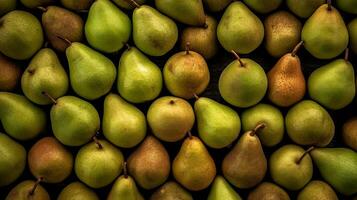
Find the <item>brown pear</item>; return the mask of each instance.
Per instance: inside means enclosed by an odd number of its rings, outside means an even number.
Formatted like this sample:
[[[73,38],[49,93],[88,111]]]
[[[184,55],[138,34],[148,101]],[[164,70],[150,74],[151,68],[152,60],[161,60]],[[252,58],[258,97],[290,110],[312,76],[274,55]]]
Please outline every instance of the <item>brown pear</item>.
[[[299,193],[296,199],[299,200],[337,200],[339,199],[336,194],[335,192],[330,185],[322,181],[316,180],[312,180],[314,181],[310,181]]]
[[[0,55],[0,91],[11,91],[15,89],[21,77],[22,71],[19,67],[8,58],[1,54]]]
[[[296,54],[297,51],[302,44],[301,41],[294,49],[291,53],[286,54],[280,58],[273,68],[269,71],[267,75],[268,79],[268,98],[275,104],[279,106],[286,107],[290,106],[300,101],[304,97],[306,90],[306,83],[301,67],[300,59]]]
[[[249,193],[247,200],[290,200],[290,198],[287,192],[279,186],[272,183],[266,182],[262,182],[264,183],[259,184],[256,188]]]
[[[17,185],[12,189],[11,190],[6,197],[5,200],[50,200],[50,197],[48,193],[39,183],[39,181],[36,182],[31,180],[25,180]]]
[[[354,117],[352,118],[346,122],[344,124],[342,128],[342,135],[344,143],[348,146],[356,151],[357,151],[357,117]]]

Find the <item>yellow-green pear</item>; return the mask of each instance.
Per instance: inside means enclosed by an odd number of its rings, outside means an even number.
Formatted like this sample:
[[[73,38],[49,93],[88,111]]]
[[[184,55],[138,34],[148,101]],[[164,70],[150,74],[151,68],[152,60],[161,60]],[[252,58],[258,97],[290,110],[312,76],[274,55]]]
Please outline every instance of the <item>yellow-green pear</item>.
[[[5,200],[50,200],[50,197],[48,193],[43,186],[40,185],[38,181],[37,182],[30,180],[26,180],[21,182],[11,189],[7,196],[6,196]]]
[[[93,0],[60,0],[62,5],[67,8],[72,10],[79,11],[88,10],[93,2],[95,1]]]
[[[259,13],[265,14],[270,12],[278,8],[283,1],[284,0],[268,0],[270,1],[262,0],[243,0],[244,3],[248,5],[248,6],[254,10]]]
[[[337,3],[337,7],[343,11],[351,14],[357,14],[357,1],[353,0],[337,0],[336,3]]]
[[[229,184],[222,176],[217,176],[214,181],[210,190],[207,200],[218,200],[222,199],[227,200],[242,200],[242,198],[240,196]]]
[[[72,182],[64,188],[63,189],[60,193],[57,198],[57,200],[99,200],[99,198],[95,192],[82,183],[80,182]]]
[[[180,186],[180,185],[173,181],[169,181],[160,187],[151,195],[150,200],[193,200],[193,198],[191,194],[186,190]]]
[[[317,8],[326,2],[326,0],[286,0],[287,7],[289,8],[291,12],[292,12],[296,15],[302,18],[306,18],[310,17]]]
[[[357,53],[357,18],[353,19],[348,25],[348,28],[350,40],[350,46],[352,50],[356,55]]]
[[[1,16],[11,11],[16,9],[17,4],[17,0],[2,0],[0,3],[0,16]]]
[[[337,200],[339,199],[334,191],[331,187],[331,186],[324,182],[322,181],[314,180],[310,182],[298,193],[297,200]]]
[[[209,10],[212,12],[218,12],[224,10],[226,7],[227,6],[233,1],[231,0],[202,0],[204,4],[208,9]]]
[[[107,198],[107,200],[144,200],[144,199],[140,193],[133,178],[126,174],[125,174],[121,176],[115,181]]]

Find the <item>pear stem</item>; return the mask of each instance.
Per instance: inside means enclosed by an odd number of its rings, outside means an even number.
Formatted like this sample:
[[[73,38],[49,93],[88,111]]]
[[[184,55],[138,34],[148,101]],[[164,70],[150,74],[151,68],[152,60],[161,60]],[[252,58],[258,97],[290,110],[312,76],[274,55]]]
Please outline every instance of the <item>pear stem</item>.
[[[125,0],[126,2],[133,6],[137,8],[139,8],[141,5],[134,0]]]
[[[40,6],[36,8],[43,12],[47,12],[47,9],[44,7]]]
[[[327,8],[330,12],[332,9],[331,4],[332,4],[331,0],[327,0],[327,4],[328,6]]]
[[[124,178],[128,178],[127,166],[127,162],[124,162],[123,164],[123,168]]]
[[[190,42],[187,42],[185,46],[186,55],[188,55],[190,50]]]
[[[188,135],[189,139],[192,139],[192,135],[191,131],[188,131]]]
[[[56,105],[57,103],[56,99],[54,99],[51,95],[44,91],[43,90],[42,95],[43,95],[50,99],[52,102],[52,103]],[[31,73],[30,70],[29,72]]]
[[[298,159],[296,163],[299,164],[300,164],[300,163],[305,156],[315,148],[313,146],[311,147],[303,153],[303,155]]]
[[[346,48],[345,52],[344,59],[346,62],[349,60],[349,48]]]
[[[70,45],[72,44],[72,42],[66,38],[63,37],[59,35],[56,36],[56,37],[63,40],[64,41]]]
[[[44,48],[48,48],[49,42],[47,41],[45,41],[44,46]]]
[[[102,149],[103,147],[96,136],[93,136],[92,138],[94,141],[98,148],[98,149]]]
[[[263,123],[259,123],[252,131],[251,129],[250,135],[253,136],[257,134],[255,133],[261,129],[265,128],[267,126]]]
[[[208,25],[206,21],[203,26],[206,30],[208,27]]]
[[[193,93],[194,98],[197,100],[199,99],[199,96],[195,93]]]
[[[41,181],[42,183],[43,177],[39,177],[35,183],[33,187],[29,192],[30,197],[31,196],[35,194],[34,193],[36,189],[40,183]]]
[[[296,45],[291,53],[292,56],[295,57],[297,52],[304,43],[305,42],[301,41]]]
[[[170,104],[172,105],[176,103],[175,102],[174,100],[170,100],[169,103]]]
[[[129,51],[131,49],[131,45],[130,47],[129,43],[125,43],[125,45]]]
[[[241,67],[244,67],[244,64],[241,59],[239,55],[233,50],[231,50],[231,52],[235,57],[238,61],[240,63]]]

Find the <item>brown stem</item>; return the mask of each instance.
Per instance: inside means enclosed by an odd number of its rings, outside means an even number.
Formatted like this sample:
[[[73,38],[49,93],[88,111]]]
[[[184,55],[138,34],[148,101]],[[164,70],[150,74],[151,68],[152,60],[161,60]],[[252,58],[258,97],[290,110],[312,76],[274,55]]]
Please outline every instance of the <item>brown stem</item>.
[[[33,69],[29,69],[26,71],[32,75],[34,74],[35,70]]]
[[[209,27],[206,21],[203,26],[206,30],[208,27]]]
[[[97,146],[98,149],[102,149],[103,147],[99,141],[96,136],[93,136],[92,138]]]
[[[190,42],[187,42],[185,46],[186,55],[188,55],[190,50]]]
[[[315,148],[313,146],[311,147],[305,151],[301,157],[296,161],[296,164],[300,164],[300,163],[305,156]]]
[[[39,177],[32,188],[29,192],[30,197],[31,196],[35,194],[34,193],[37,187],[40,183],[41,181],[42,183],[43,177]]]
[[[332,4],[331,0],[327,0],[327,3],[328,7],[327,8],[330,12],[332,9],[331,3]]]
[[[349,48],[346,48],[345,52],[344,59],[346,62],[349,61]]]
[[[40,6],[36,8],[43,12],[47,12],[47,9],[44,7]]]
[[[123,168],[124,178],[128,178],[127,166],[127,162],[124,161],[123,166]]]
[[[176,103],[175,102],[174,100],[170,100],[169,103],[170,104],[172,105]]]
[[[138,8],[142,5],[139,4],[134,0],[125,0],[127,3],[137,8]]]
[[[195,93],[193,93],[193,95],[197,101],[199,98],[199,96]]]
[[[46,96],[48,98],[52,101],[52,103],[56,105],[57,103],[56,99],[54,99],[51,95],[44,91],[42,91],[42,95]]]
[[[56,36],[56,37],[63,40],[64,41],[70,45],[72,44],[72,42],[66,38],[63,37],[59,35]]]
[[[244,67],[244,64],[241,59],[239,55],[233,50],[231,50],[231,52],[235,57],[238,61],[240,63],[241,67]]]
[[[132,49],[130,48],[132,47],[128,44],[130,43],[124,43],[128,50]]]
[[[263,123],[259,123],[252,131],[251,129],[250,135],[253,136],[257,133],[256,132],[260,130],[261,129],[265,128],[266,126],[267,125]]]
[[[188,135],[189,139],[192,139],[192,135],[191,131],[188,131]]]
[[[292,56],[295,57],[297,52],[303,44],[305,42],[301,41],[294,47],[294,48],[292,52],[291,53]]]

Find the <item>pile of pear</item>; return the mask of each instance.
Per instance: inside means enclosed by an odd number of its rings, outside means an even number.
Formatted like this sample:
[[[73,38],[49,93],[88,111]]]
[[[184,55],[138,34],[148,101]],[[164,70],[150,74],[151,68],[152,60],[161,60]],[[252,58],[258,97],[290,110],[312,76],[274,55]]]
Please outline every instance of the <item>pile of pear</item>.
[[[357,199],[357,111],[356,107],[357,1],[351,0],[178,0],[0,0],[0,198],[7,200],[145,200],[188,200],[197,199],[220,200],[322,200]],[[314,61],[313,70],[305,68],[306,60]],[[276,64],[262,61],[259,57],[268,58]]]

